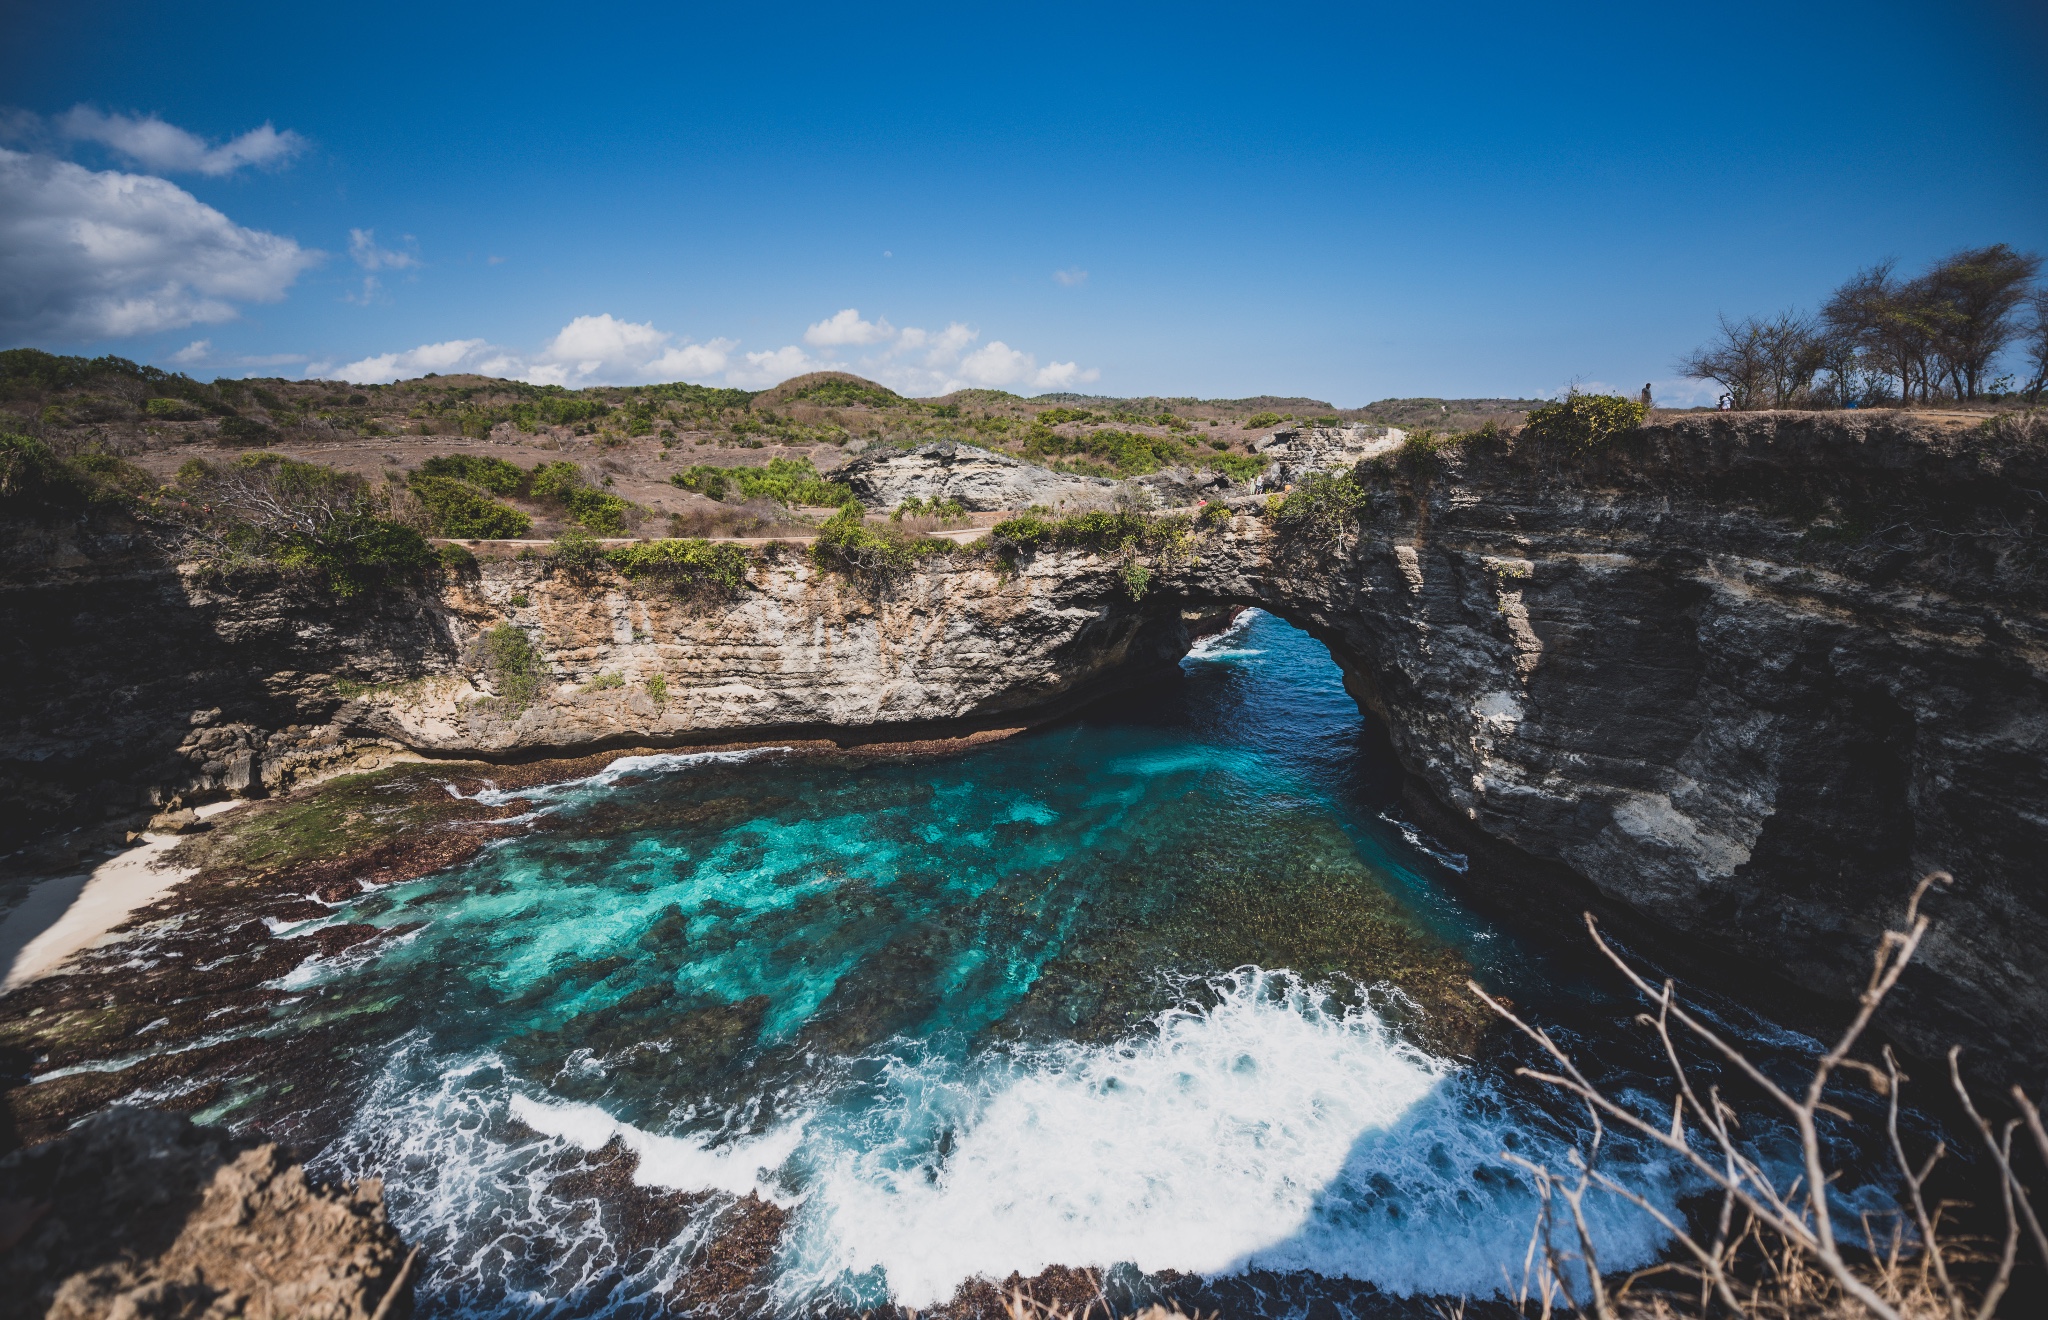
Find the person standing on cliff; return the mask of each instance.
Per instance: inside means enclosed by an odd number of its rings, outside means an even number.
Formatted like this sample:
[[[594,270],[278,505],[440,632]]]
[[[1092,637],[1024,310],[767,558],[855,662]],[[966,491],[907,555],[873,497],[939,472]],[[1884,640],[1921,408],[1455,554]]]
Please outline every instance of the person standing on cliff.
[[[1651,384],[1646,382],[1641,391],[1639,399],[1646,416],[1652,408],[1652,389]]]

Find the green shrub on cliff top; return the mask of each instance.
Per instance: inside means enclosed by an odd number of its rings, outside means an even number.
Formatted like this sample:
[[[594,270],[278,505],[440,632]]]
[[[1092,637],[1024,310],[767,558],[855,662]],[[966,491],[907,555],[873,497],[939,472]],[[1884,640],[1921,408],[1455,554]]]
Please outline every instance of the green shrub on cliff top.
[[[850,487],[824,478],[807,458],[774,458],[764,467],[716,467],[698,464],[671,475],[670,483],[723,501],[735,489],[743,499],[767,498],[788,505],[842,507],[853,498]]]
[[[628,579],[649,579],[667,584],[679,595],[699,598],[736,596],[745,586],[750,556],[740,547],[690,537],[638,542],[606,551],[603,557]]]
[[[812,560],[821,567],[838,570],[856,578],[873,583],[887,580],[913,569],[923,558],[954,553],[959,547],[943,539],[912,536],[895,527],[877,528],[867,525],[861,505],[849,504],[825,523],[812,547]]]
[[[1272,518],[1279,534],[1333,544],[1370,504],[1372,495],[1351,472],[1341,474],[1313,473],[1304,478],[1294,489],[1272,503]]]
[[[1635,429],[1642,424],[1647,411],[1641,402],[1610,395],[1581,394],[1574,390],[1561,399],[1530,411],[1523,433],[1527,437],[1560,442],[1579,450],[1591,449],[1616,436]]]
[[[524,536],[531,528],[531,519],[525,514],[490,499],[481,491],[463,481],[449,477],[431,476],[415,473],[409,483],[411,492],[427,512],[436,535],[464,538],[501,539]]]

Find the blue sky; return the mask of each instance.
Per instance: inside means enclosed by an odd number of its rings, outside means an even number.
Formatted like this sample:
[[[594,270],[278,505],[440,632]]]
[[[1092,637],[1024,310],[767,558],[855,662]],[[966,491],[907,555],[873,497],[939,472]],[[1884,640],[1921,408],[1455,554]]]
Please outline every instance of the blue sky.
[[[1536,395],[1578,380],[1678,392],[1669,364],[1729,314],[1814,306],[1836,282],[1885,255],[1913,267],[1956,247],[2001,241],[2048,253],[2048,9],[2025,4],[1729,4],[1713,7],[1443,5],[711,7],[355,5],[344,11],[234,4],[10,4],[0,56],[0,339],[69,352],[112,352],[200,374],[392,376],[475,368],[570,384],[680,378],[758,386],[816,365],[842,365],[921,394],[960,384],[1174,395],[1307,394],[1349,406],[1392,395]]]

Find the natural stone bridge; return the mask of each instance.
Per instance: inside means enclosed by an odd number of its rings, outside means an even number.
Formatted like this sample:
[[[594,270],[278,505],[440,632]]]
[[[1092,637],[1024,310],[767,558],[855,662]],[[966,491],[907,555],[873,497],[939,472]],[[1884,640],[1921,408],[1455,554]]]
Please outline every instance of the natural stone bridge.
[[[279,589],[223,596],[137,551],[72,570],[71,595],[15,588],[8,622],[24,666],[11,793],[49,818],[98,794],[254,791],[377,743],[441,756],[517,758],[601,749],[771,740],[904,741],[1023,726],[1100,697],[1184,655],[1192,637],[1245,604],[1269,609],[1328,643],[1359,702],[1385,724],[1425,825],[1478,855],[1489,899],[1556,916],[1593,904],[1700,958],[1722,959],[1836,999],[1861,984],[1872,939],[1927,868],[1957,877],[1889,1024],[1907,1046],[1928,1055],[1964,1040],[1991,1070],[2038,1087],[2048,1066],[2048,884],[2048,602],[2039,536],[2048,454],[2041,442],[1896,414],[1699,417],[1645,430],[1594,456],[1500,440],[1417,465],[1382,464],[1367,513],[1334,541],[1287,537],[1250,506],[1131,598],[1110,558],[1077,551],[939,561],[878,593],[815,567],[798,551],[756,568],[751,590],[732,605],[699,609],[619,580],[577,581],[531,561],[494,562],[441,598],[346,612]],[[469,643],[506,618],[538,637],[560,685],[516,713],[486,701]],[[376,685],[339,699],[334,678]]]

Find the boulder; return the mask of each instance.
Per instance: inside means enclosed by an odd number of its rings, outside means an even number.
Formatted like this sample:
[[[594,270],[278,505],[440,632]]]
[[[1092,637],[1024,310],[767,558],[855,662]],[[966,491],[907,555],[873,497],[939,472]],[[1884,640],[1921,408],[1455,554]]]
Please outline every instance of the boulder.
[[[871,509],[892,510],[911,497],[923,500],[949,499],[972,511],[1014,510],[1034,505],[1088,507],[1106,504],[1114,495],[1116,483],[1106,479],[1058,473],[1009,456],[954,442],[933,442],[906,451],[891,449],[866,454],[831,474],[850,486],[858,498]]]

